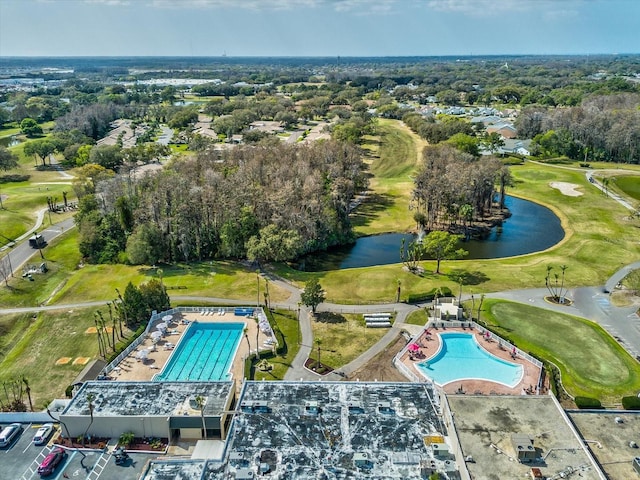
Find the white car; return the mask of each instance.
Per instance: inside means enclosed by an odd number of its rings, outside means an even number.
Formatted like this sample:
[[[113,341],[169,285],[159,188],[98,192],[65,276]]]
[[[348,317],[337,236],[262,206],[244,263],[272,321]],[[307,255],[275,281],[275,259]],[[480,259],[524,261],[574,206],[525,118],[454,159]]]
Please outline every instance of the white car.
[[[46,443],[50,437],[54,430],[54,425],[51,423],[46,423],[41,426],[37,431],[33,439],[34,445],[42,445]]]

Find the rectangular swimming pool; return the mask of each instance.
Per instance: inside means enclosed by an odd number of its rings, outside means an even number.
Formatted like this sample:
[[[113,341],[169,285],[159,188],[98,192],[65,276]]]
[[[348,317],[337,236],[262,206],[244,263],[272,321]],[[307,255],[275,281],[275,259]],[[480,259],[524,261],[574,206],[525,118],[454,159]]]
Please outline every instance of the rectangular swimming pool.
[[[187,329],[161,372],[154,377],[153,381],[225,381],[231,378],[230,369],[243,333],[245,323],[205,323],[193,322]]]

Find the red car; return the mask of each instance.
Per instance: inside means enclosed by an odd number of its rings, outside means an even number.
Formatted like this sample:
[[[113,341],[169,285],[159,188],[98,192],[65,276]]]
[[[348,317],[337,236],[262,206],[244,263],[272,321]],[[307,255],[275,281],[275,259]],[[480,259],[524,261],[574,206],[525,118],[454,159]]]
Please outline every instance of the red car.
[[[56,446],[46,457],[43,461],[38,468],[38,472],[41,477],[47,476],[53,473],[57,466],[62,463],[67,456],[67,452],[62,448]]]

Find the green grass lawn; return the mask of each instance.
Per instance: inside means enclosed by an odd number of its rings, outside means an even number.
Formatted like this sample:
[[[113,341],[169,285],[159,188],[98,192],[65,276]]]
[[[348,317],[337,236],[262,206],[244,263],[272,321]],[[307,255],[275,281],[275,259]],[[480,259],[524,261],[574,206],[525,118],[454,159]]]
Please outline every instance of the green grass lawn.
[[[162,267],[162,278],[170,296],[203,296],[220,298],[249,299],[253,302],[257,299],[257,283],[255,271],[246,268],[234,262],[216,261]],[[117,287],[122,293],[129,281],[138,284],[158,277],[157,269],[145,266],[133,266],[117,264],[110,265],[86,265],[68,279],[67,283],[53,299],[53,303],[63,304],[86,301],[89,297],[95,300],[110,300],[114,298]],[[277,302],[287,299],[290,293],[270,283],[269,290],[271,301]],[[260,279],[261,296],[260,301],[264,301],[263,294],[265,287],[264,278]]]
[[[69,278],[73,276],[80,259],[77,243],[77,230],[73,229],[61,238],[59,237],[42,250],[46,259],[44,260],[40,256],[36,249],[27,264],[39,265],[45,261],[49,271],[44,274],[33,274],[34,281],[29,281],[21,277],[21,271],[15,271],[15,277],[10,279],[8,288],[3,282],[0,288],[0,305],[19,307],[37,306],[45,303],[55,291],[65,285]],[[90,301],[92,297],[88,295],[84,301]]]
[[[409,324],[422,326],[426,325],[428,319],[428,315],[425,309],[421,309],[414,311],[409,314],[405,320],[405,323]]]
[[[348,364],[370,348],[386,334],[388,330],[381,328],[366,328],[362,314],[346,314],[318,313],[312,323],[313,337],[320,340],[320,359],[321,363],[336,369]],[[317,343],[313,344],[311,358],[317,359]]]
[[[415,169],[419,150],[420,152],[425,143],[399,121],[379,119],[376,128],[376,135],[366,138],[363,147],[367,153],[365,160],[373,177],[370,181],[370,196],[354,213],[352,220],[356,234],[360,236],[381,233],[406,231],[416,227],[409,208],[409,199],[413,185],[410,177]]]
[[[283,355],[277,355],[273,358],[269,358],[268,361],[273,367],[272,371],[264,372],[256,369],[254,377],[255,380],[282,380],[298,352],[300,347],[299,342],[300,338],[297,317],[297,312],[276,310],[273,314],[272,328],[278,327],[284,336],[287,347],[287,352]]]
[[[484,312],[483,317],[487,323],[495,332],[514,343],[520,348],[557,365],[561,372],[563,384],[568,393],[574,396],[585,396],[598,398],[605,404],[620,404],[622,396],[636,394],[640,388],[640,365],[609,335],[597,324],[580,318],[523,304],[487,299],[483,305]]]
[[[624,194],[636,200],[636,201],[640,201],[640,176],[626,175],[628,176],[619,176],[615,177],[614,183],[616,187],[620,189]]]
[[[0,232],[0,247],[23,234],[34,226],[36,218],[37,211],[47,207],[47,198],[50,197],[59,204],[63,202],[63,191],[67,192],[68,201],[76,201],[71,179],[61,177],[57,171],[49,170],[40,170],[34,167],[41,164],[40,160],[35,160],[30,156],[25,156],[23,151],[25,142],[13,147],[9,150],[17,155],[19,160],[19,166],[15,169],[8,171],[7,174],[16,174],[29,175],[28,181],[22,182],[0,184],[0,194],[7,197],[3,200],[4,209],[0,209],[0,224],[2,228]],[[52,213],[52,221],[56,223],[56,215]],[[46,128],[52,128],[52,124]]]
[[[0,380],[25,377],[28,379],[35,410],[41,409],[45,401],[49,401],[54,398],[64,398],[66,389],[86,365],[73,365],[73,360],[79,357],[97,358],[98,352],[97,335],[84,333],[88,328],[94,325],[94,309],[78,309],[71,311],[42,312],[36,315],[30,314],[9,315],[0,317],[0,328],[2,332],[0,339]],[[70,357],[71,361],[64,365],[56,365],[56,361],[62,357]]]

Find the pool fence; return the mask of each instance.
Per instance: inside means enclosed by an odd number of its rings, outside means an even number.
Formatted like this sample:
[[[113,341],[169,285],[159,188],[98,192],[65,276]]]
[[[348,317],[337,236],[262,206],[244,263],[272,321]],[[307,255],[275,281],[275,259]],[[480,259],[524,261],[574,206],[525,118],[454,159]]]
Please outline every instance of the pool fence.
[[[228,307],[176,307],[159,313],[155,311],[152,314],[144,331],[124,350],[101,371],[101,376],[106,376],[112,371],[145,340],[158,323],[163,322],[163,318],[169,315],[173,315],[181,313],[194,313],[201,314],[205,311],[215,313],[221,312],[235,314],[236,309],[242,308],[243,315],[248,314],[249,309],[254,314],[256,309],[259,309],[258,315],[264,316],[264,312],[261,307],[243,307],[232,306]]]
[[[401,357],[408,351],[410,344],[418,340],[423,331],[431,329],[462,328],[474,329],[485,338],[495,341],[502,348],[510,352],[515,351],[515,354],[531,363],[540,369],[540,376],[538,380],[538,394],[541,388],[542,374],[544,368],[543,363],[529,354],[521,350],[514,345],[473,321],[465,321],[455,320],[443,321],[430,319],[426,325],[424,330],[414,336],[394,358],[393,363],[400,372],[413,381],[423,381],[401,361]]]

